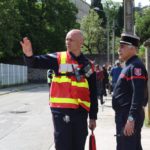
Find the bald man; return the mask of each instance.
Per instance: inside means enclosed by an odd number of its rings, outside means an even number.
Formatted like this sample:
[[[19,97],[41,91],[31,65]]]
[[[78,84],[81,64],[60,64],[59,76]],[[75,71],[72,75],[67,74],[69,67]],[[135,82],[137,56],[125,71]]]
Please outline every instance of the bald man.
[[[52,80],[50,94],[49,103],[52,114],[54,127],[54,136],[55,146],[56,150],[84,150],[85,146],[86,138],[88,134],[87,121],[89,114],[89,129],[94,130],[96,126],[96,123],[98,108],[96,88],[96,74],[94,70],[94,66],[89,59],[85,57],[81,51],[82,46],[84,42],[84,38],[81,31],[77,29],[73,29],[67,33],[65,42],[67,50],[63,52],[59,52],[37,56],[33,55],[32,45],[29,39],[26,36],[20,43],[22,47],[26,64],[30,67],[46,69],[52,69],[55,74]]]

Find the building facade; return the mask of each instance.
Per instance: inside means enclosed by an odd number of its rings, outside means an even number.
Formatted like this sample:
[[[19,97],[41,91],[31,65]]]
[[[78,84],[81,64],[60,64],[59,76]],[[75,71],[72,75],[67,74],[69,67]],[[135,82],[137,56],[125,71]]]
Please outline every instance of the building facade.
[[[85,16],[89,13],[90,7],[90,5],[85,1],[87,0],[70,0],[70,2],[74,3],[78,9],[77,20],[78,21],[79,21]]]

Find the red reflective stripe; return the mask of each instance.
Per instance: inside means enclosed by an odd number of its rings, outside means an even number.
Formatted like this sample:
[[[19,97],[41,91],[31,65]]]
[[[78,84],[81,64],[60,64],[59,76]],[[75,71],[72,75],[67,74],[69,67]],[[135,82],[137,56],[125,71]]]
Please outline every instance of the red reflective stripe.
[[[124,74],[120,74],[121,79],[122,78],[125,78],[127,80],[138,79],[142,79],[146,80],[147,78],[144,76],[134,76],[128,77]]]
[[[142,79],[146,80],[146,77],[144,76],[132,76],[131,79]]]
[[[72,104],[62,103],[49,103],[50,107],[57,108],[70,108],[75,109],[79,108],[79,105]]]

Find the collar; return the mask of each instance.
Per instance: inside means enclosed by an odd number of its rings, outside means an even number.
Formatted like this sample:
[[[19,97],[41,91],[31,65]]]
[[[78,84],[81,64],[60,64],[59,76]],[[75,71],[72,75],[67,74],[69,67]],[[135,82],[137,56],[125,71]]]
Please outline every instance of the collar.
[[[83,54],[82,52],[79,56],[75,56],[72,52],[69,52],[69,53],[73,59],[77,60],[77,61],[81,59],[82,57],[83,59]]]
[[[130,63],[139,56],[135,55],[133,56],[127,60],[125,64],[126,64],[126,66],[130,64]]]

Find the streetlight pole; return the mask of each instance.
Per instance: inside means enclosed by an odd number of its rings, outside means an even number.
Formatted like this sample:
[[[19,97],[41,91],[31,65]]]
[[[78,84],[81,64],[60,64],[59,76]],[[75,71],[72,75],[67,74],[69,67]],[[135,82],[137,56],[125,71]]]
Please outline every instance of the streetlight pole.
[[[109,15],[106,14],[107,22],[107,26],[106,24],[107,28],[106,26],[107,30],[107,62],[109,65],[110,61],[110,41],[109,32],[110,28],[109,23]]]
[[[112,64],[116,63],[115,62],[115,19],[113,19],[113,23],[112,32]]]
[[[104,13],[106,14],[107,22],[106,26],[107,36],[107,63],[110,63],[110,36],[109,35],[110,31],[108,30],[110,30],[109,19],[109,15],[106,13],[108,12]],[[105,12],[104,10],[100,10],[99,7],[95,7],[94,10],[97,11]]]

